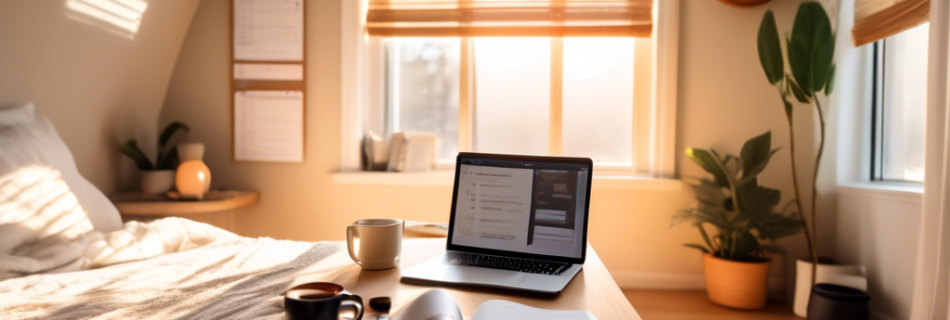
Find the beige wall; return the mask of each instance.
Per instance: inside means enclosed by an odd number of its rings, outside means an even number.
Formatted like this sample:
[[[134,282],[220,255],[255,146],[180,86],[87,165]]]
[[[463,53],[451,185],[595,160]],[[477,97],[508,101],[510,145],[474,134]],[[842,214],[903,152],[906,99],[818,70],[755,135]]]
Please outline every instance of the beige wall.
[[[237,232],[246,236],[264,236],[305,240],[341,240],[345,224],[359,218],[386,217],[446,222],[450,205],[451,187],[334,184],[332,175],[340,166],[341,109],[340,62],[340,0],[308,0],[308,86],[306,162],[302,164],[264,164],[231,162],[231,122],[228,101],[228,6],[226,0],[205,0],[199,5],[172,77],[160,119],[162,125],[174,120],[185,121],[194,127],[189,139],[207,143],[206,161],[213,172],[212,187],[261,190],[263,198],[257,206],[237,211]],[[790,27],[798,1],[775,1],[767,6],[742,9],[707,0],[682,0],[680,37],[678,150],[687,146],[706,147],[737,153],[744,140],[771,129],[775,146],[786,146],[788,137],[781,103],[774,88],[768,85],[757,58],[754,36],[766,7],[772,7],[783,30]],[[650,191],[603,188],[595,180],[590,219],[590,240],[611,271],[631,285],[653,276],[671,275],[695,279],[703,272],[699,252],[682,247],[680,243],[700,241],[695,229],[685,226],[669,229],[670,216],[693,201],[691,191]],[[761,183],[781,190],[787,200],[791,198],[788,150],[783,149],[762,176]],[[682,176],[693,177],[703,175],[697,167],[678,156],[678,171]],[[802,255],[803,239],[799,237],[782,243],[793,247],[791,255]],[[800,122],[810,123],[809,114],[800,111]]]
[[[0,3],[0,105],[34,102],[38,110],[50,118],[73,153],[80,171],[84,176],[107,194],[119,189],[133,188],[134,164],[120,157],[118,145],[126,139],[137,138],[150,156],[154,156],[157,120],[176,58],[197,4],[197,0],[173,1],[152,1],[144,13],[140,30],[132,39],[116,33],[102,23],[87,23],[71,18],[64,1],[8,0]]]

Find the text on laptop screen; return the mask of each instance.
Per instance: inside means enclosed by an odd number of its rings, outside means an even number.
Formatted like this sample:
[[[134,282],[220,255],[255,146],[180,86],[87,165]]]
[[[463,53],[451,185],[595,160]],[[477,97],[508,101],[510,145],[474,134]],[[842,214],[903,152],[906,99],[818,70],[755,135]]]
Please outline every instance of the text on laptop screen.
[[[585,222],[589,166],[584,164],[554,163],[462,158],[460,163],[454,221],[451,243],[455,245],[516,252],[574,258],[581,258],[583,254]]]

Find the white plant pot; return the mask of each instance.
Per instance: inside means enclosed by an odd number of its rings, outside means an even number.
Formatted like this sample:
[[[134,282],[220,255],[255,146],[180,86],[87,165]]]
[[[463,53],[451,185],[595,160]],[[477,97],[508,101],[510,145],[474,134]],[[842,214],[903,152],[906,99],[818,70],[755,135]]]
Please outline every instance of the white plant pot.
[[[867,291],[867,283],[866,270],[865,266],[847,265],[819,264],[817,267],[816,283],[830,283]],[[797,260],[796,269],[796,283],[794,301],[794,312],[797,316],[805,318],[807,317],[808,304],[811,291],[812,262],[803,260]]]
[[[153,171],[140,171],[140,175],[142,191],[145,194],[163,194],[171,191],[175,184],[175,170],[155,170]]]

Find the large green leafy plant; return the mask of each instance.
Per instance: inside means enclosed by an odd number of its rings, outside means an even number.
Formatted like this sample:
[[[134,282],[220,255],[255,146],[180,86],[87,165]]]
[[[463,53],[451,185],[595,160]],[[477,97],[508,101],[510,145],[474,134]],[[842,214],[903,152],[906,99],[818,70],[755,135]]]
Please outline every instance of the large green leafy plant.
[[[787,74],[778,31],[773,12],[768,9],[762,21],[758,32],[757,45],[760,62],[764,70],[768,81],[777,88],[783,102],[790,135],[790,143],[795,200],[799,217],[804,220],[805,214],[799,188],[796,159],[794,118],[793,114],[794,108],[788,97],[792,96],[800,103],[815,107],[819,122],[820,138],[812,174],[811,205],[810,211],[812,227],[810,232],[806,222],[804,231],[813,262],[812,283],[818,262],[817,245],[814,233],[816,217],[817,178],[825,144],[825,114],[818,95],[828,95],[833,92],[835,77],[835,65],[833,61],[835,42],[835,34],[829,18],[821,4],[812,1],[802,3],[797,11],[791,33],[785,36],[788,66],[791,72]]]
[[[766,247],[761,241],[774,241],[780,238],[800,233],[804,224],[801,219],[776,211],[775,208],[781,200],[781,191],[759,186],[756,177],[764,170],[770,159],[779,149],[771,150],[771,134],[768,132],[747,141],[744,145],[739,156],[721,155],[713,149],[707,150],[688,148],[685,153],[691,160],[713,176],[713,179],[698,179],[697,183],[690,184],[695,191],[698,204],[693,208],[683,210],[673,217],[672,224],[690,222],[699,229],[705,244],[684,244],[720,258],[737,261],[752,262],[767,260],[765,253]],[[710,237],[705,228],[706,224],[718,228],[718,233]]]
[[[180,131],[187,132],[191,129],[187,125],[176,121],[168,125],[160,135],[157,153],[157,158],[154,165],[138,147],[136,140],[128,140],[121,148],[122,153],[135,161],[137,168],[144,171],[157,170],[172,170],[176,169],[179,163],[177,148],[168,145],[173,136]]]

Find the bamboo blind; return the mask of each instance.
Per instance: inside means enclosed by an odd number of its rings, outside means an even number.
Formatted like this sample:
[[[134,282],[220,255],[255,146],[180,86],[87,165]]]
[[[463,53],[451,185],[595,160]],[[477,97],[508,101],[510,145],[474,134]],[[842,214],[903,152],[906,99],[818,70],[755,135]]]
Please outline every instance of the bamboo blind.
[[[928,21],[930,5],[928,0],[855,0],[855,23],[852,33],[856,46],[862,45],[880,40],[919,25]]]
[[[510,36],[526,37],[605,36],[650,37],[652,30],[652,0],[369,0],[366,22],[367,32],[371,35],[383,36],[466,37],[487,37]]]

